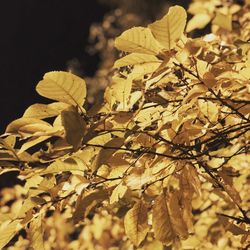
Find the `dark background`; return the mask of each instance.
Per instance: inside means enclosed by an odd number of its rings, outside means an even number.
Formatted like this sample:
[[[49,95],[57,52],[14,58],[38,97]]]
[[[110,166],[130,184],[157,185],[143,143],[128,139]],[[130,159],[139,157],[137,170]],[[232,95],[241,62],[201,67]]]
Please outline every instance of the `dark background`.
[[[85,75],[92,76],[98,65],[98,55],[91,56],[84,51],[88,41],[89,28],[92,23],[101,21],[105,13],[109,10],[107,6],[103,6],[95,0],[88,1],[80,0],[10,0],[6,1],[0,0],[0,35],[0,102],[0,134],[4,132],[6,125],[13,120],[21,117],[25,109],[30,105],[36,102],[44,102],[45,100],[36,93],[35,88],[36,85],[46,72],[54,70],[67,70],[67,62],[73,59],[78,59],[82,66]]]

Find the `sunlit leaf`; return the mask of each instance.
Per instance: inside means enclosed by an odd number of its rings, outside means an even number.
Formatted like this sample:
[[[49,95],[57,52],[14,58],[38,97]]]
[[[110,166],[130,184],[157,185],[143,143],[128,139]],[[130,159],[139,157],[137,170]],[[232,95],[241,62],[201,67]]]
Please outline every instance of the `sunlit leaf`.
[[[113,190],[111,195],[110,198],[110,204],[112,204],[119,201],[125,194],[127,190],[127,187],[122,184],[120,184],[116,186],[114,190]]]
[[[33,134],[37,132],[46,132],[51,130],[52,128],[52,126],[48,123],[44,121],[38,119],[32,118],[22,118],[15,120],[8,125],[6,129],[6,133],[10,133],[23,135],[24,136]]]
[[[186,20],[187,16],[185,9],[179,6],[169,7],[169,12],[160,20],[157,21],[153,23],[148,26],[151,30],[154,36],[165,48],[169,50],[175,47],[177,41],[179,40],[183,33],[186,24]]]
[[[120,50],[128,52],[143,53],[143,54],[156,55],[160,53],[160,52],[163,48],[155,39],[152,34],[150,29],[148,28],[139,27],[135,27],[126,31],[120,36],[115,40],[115,47]]]
[[[136,53],[132,53],[130,54],[125,56],[117,60],[114,65],[114,68],[124,67],[125,66],[141,64],[148,63],[157,63],[162,62],[156,56],[147,54]]]
[[[60,160],[56,161],[48,166],[42,173],[42,174],[55,173],[63,172],[68,171],[83,171],[87,168],[83,165],[78,165],[76,161],[69,159],[68,160],[62,161]]]
[[[217,10],[215,17],[212,22],[213,24],[218,25],[218,26],[227,30],[230,31],[232,30],[232,18],[231,14],[228,14],[226,15],[218,11]]]
[[[21,220],[16,220],[12,222],[6,221],[6,222],[1,224],[0,229],[0,248],[3,249],[4,249],[5,245],[14,237],[18,230],[18,225],[20,221]]]
[[[60,114],[64,109],[68,108],[69,105],[65,104],[67,103],[54,102],[56,103],[46,104],[34,104],[32,105],[24,112],[23,117],[31,118],[42,119],[56,116]]]
[[[72,74],[73,73],[58,71],[60,72],[54,71],[45,74],[43,80],[40,81],[36,87],[37,92],[41,95],[50,99],[55,100],[76,106],[82,106],[85,100],[86,94],[86,88],[85,81],[79,77]]]
[[[31,246],[35,249],[43,250],[44,248],[44,241],[43,237],[44,231],[42,227],[42,219],[40,214],[39,216],[35,218],[31,221],[29,226],[28,235],[30,240]]]
[[[199,13],[195,15],[188,21],[186,29],[187,32],[189,32],[193,31],[195,29],[203,29],[211,20],[211,16],[209,14],[203,13]]]

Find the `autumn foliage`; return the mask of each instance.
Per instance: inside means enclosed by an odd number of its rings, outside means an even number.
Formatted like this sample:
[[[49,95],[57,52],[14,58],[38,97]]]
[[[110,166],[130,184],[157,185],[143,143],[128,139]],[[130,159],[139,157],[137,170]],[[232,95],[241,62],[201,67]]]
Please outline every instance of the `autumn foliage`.
[[[249,245],[249,234],[250,216],[249,212],[250,114],[250,10],[249,0],[242,4],[222,0],[218,1],[194,1],[188,10],[193,16],[186,25],[187,13],[181,6],[173,6],[163,18],[145,27],[134,27],[122,33],[115,41],[115,47],[124,53],[115,63],[113,77],[104,94],[104,103],[100,106],[94,106],[89,110],[83,109],[87,92],[84,80],[68,72],[47,72],[35,88],[39,94],[54,101],[49,104],[33,104],[25,111],[22,117],[10,123],[0,139],[0,174],[15,171],[23,184],[1,189],[0,228],[0,249],[84,249],[88,250],[117,249],[151,249],[247,249]],[[192,40],[191,33],[197,29],[202,29],[209,24],[213,32]]]

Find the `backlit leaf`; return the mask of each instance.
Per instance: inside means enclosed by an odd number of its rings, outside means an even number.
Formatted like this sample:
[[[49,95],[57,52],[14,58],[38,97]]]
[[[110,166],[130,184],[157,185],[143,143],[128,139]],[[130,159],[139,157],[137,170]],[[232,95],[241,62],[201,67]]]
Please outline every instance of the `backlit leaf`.
[[[122,33],[115,41],[115,47],[120,50],[127,52],[133,52],[147,54],[152,55],[156,55],[160,53],[160,52],[163,48],[155,39],[152,34],[150,29],[148,28],[138,27],[134,27]]]
[[[188,21],[186,29],[187,32],[189,32],[193,31],[195,29],[203,29],[211,20],[211,16],[209,14],[203,13],[199,13],[195,15]]]
[[[176,43],[181,37],[183,35],[184,27],[185,29],[187,15],[185,9],[179,6],[169,7],[169,12],[160,20],[157,21],[153,23],[148,26],[151,30],[154,36],[165,48],[169,50],[175,47]]]
[[[60,114],[63,110],[69,107],[70,106],[65,103],[57,102],[49,104],[39,104],[39,103],[31,105],[25,112],[23,115],[23,117],[31,118],[42,119],[56,116]]]
[[[43,250],[44,248],[44,243],[43,234],[44,234],[42,226],[42,219],[40,214],[39,216],[34,219],[30,222],[29,230],[28,231],[28,235],[30,240],[31,246],[35,249]]]
[[[40,81],[36,87],[37,92],[41,95],[50,99],[55,100],[76,106],[82,106],[85,100],[86,94],[86,88],[85,81],[79,77],[72,74],[73,73],[58,71],[60,72],[54,71],[45,74],[43,80]]]
[[[16,220],[12,222],[7,222],[7,221],[1,224],[0,229],[0,249],[4,249],[5,245],[14,237],[18,230],[18,227],[17,227],[20,221],[21,220]]]
[[[117,60],[114,65],[114,68],[124,67],[125,66],[141,64],[148,63],[158,63],[162,61],[158,59],[158,58],[153,55],[137,53],[132,53],[130,54],[125,56]]]

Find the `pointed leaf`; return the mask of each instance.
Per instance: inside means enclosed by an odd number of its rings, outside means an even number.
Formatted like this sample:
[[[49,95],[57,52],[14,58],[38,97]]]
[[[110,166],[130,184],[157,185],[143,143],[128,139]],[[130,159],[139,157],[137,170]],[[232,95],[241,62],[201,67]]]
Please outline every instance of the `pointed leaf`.
[[[120,184],[116,186],[111,195],[110,200],[110,204],[112,204],[119,201],[125,194],[127,190],[127,187],[125,186],[121,183]]]
[[[154,36],[165,48],[169,50],[172,49],[183,34],[184,28],[185,28],[187,15],[185,9],[180,6],[175,6],[170,8],[168,13],[160,20],[157,21],[153,23],[148,26],[151,30]]]

